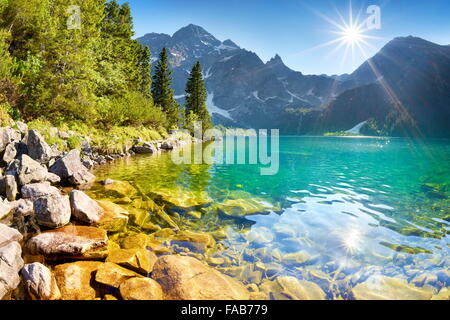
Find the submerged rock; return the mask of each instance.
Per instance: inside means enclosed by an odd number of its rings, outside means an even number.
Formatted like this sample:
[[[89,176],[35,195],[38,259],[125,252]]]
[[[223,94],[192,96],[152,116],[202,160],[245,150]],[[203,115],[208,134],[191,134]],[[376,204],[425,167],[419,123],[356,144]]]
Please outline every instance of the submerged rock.
[[[324,291],[316,284],[312,282],[298,279],[294,277],[290,276],[277,277],[274,281],[265,280],[260,287],[260,289],[270,296],[272,299],[281,300],[324,300],[326,296]]]
[[[373,275],[366,280],[365,282],[357,284],[352,290],[355,299],[360,300],[429,300],[435,292],[435,290],[428,287],[419,288],[407,282],[406,280],[378,275]]]
[[[99,249],[105,250],[107,251],[107,244],[108,240],[106,231],[95,227],[79,226],[66,226],[59,229],[44,232],[33,237],[28,241],[27,246],[31,254],[42,254],[48,257],[70,257],[78,259],[87,259],[97,257],[105,257],[107,252],[99,251]]]
[[[99,206],[103,209],[103,213],[99,221],[96,222],[95,225],[101,228],[111,232],[116,232],[120,231],[124,229],[128,223],[129,217],[128,219],[129,212],[120,206],[110,201],[106,200],[98,200],[97,202]]]
[[[75,149],[70,151],[64,156],[60,159],[55,162],[49,169],[49,171],[59,176],[61,179],[70,183],[73,185],[80,185],[92,182],[95,180],[95,176],[91,173],[88,170],[81,162],[80,157],[80,152]]]
[[[196,206],[200,206],[208,204],[212,201],[208,194],[205,192],[196,192],[190,191],[180,188],[168,189],[162,188],[152,192],[155,196],[160,198],[161,200],[170,204],[177,207],[184,208],[188,208]]]
[[[160,284],[164,292],[167,299],[178,300],[248,300],[250,296],[244,285],[233,279],[205,265],[195,258],[183,256],[171,255],[165,255],[158,259],[153,269],[152,278]]]
[[[100,265],[95,276],[95,280],[100,283],[113,287],[118,288],[125,280],[136,277],[143,277],[133,271],[132,271],[110,262],[103,263],[105,264]]]
[[[61,298],[61,294],[54,277],[49,269],[41,263],[36,262],[29,264],[25,265],[21,272],[24,279],[25,284],[29,294],[33,300],[58,300]]]
[[[96,270],[104,263],[95,261],[77,261],[77,262],[58,265],[54,268],[56,281],[61,293],[61,300],[93,300],[100,296],[98,290],[92,286],[93,281],[95,277]]]
[[[109,183],[104,185],[104,188],[106,195],[116,198],[128,197],[130,198],[137,194],[137,191],[129,182],[125,181],[115,181],[111,183]]]
[[[149,278],[133,278],[126,280],[121,284],[119,288],[121,297],[125,300],[161,300],[164,298],[163,291],[160,285],[155,281]]]
[[[228,216],[239,217],[249,215],[262,214],[267,213],[271,210],[275,211],[279,211],[280,209],[257,199],[247,198],[243,199],[227,199],[220,203],[215,204],[209,208],[209,211],[218,212],[222,213]]]
[[[111,262],[132,270],[142,274],[146,275],[151,272],[155,263],[157,259],[156,255],[152,252],[145,249],[115,249],[110,252],[106,260],[107,262]]]
[[[98,205],[96,201],[92,199],[87,195],[83,192],[78,190],[72,190],[69,195],[72,214],[75,218],[79,220],[87,223],[92,224],[99,222],[103,214],[104,210]]]

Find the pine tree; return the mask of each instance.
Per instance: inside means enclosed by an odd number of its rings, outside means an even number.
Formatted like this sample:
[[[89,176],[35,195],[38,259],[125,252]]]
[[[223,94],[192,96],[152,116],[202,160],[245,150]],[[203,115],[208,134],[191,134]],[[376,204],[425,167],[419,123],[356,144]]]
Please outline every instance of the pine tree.
[[[192,117],[191,114],[195,114],[198,120],[202,121],[202,125],[204,130],[208,129],[212,127],[211,118],[206,106],[207,92],[205,86],[201,68],[200,62],[197,61],[193,67],[186,85],[185,118],[188,119]]]
[[[155,105],[159,105],[164,112],[166,113],[170,127],[176,127],[180,118],[180,110],[179,105],[176,101],[174,97],[174,92],[171,88],[172,81],[171,76],[171,70],[169,69],[168,62],[167,49],[163,48],[159,56],[159,60],[157,65],[155,69],[155,73],[153,77],[152,88],[152,92],[154,103]]]

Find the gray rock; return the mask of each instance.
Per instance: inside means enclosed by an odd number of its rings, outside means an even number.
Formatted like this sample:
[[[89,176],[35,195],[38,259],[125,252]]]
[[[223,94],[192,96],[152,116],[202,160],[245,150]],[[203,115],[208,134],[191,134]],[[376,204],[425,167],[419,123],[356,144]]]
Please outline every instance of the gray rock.
[[[48,182],[49,182],[54,185],[60,183],[61,179],[58,175],[54,174],[55,173],[48,172],[45,180]]]
[[[60,191],[55,187],[51,186],[48,182],[43,182],[45,183],[38,183],[30,184],[23,186],[21,190],[22,198],[27,199],[36,199],[41,197],[56,196],[56,197],[61,195]]]
[[[36,161],[26,155],[22,155],[18,162],[13,161],[9,167],[8,166],[8,171],[13,171],[17,172],[20,187],[26,185],[30,183],[36,183],[45,181],[47,176],[47,170],[43,167]],[[14,167],[17,166],[17,168]]]
[[[103,209],[98,205],[96,201],[92,199],[87,195],[83,192],[78,190],[72,190],[69,195],[72,214],[78,220],[92,224],[98,222],[103,214]]]
[[[67,181],[73,185],[80,185],[84,184],[89,183],[95,180],[95,176],[91,173],[88,170],[81,162],[80,157],[80,152],[75,149],[69,152],[64,156],[58,160],[50,167],[49,171],[59,176],[63,181]]]
[[[50,146],[49,146],[41,135],[35,130],[29,130],[26,140],[26,144],[28,149],[28,153],[31,158],[42,163],[47,163],[53,155],[53,151]]]
[[[23,266],[23,260],[21,257],[22,250],[20,244],[17,242],[11,242],[6,245],[0,247],[0,300],[9,292],[13,290],[18,286],[20,282],[20,278],[18,273]]]
[[[36,262],[24,266],[21,272],[25,282],[28,292],[33,299],[38,300],[56,300],[60,299],[61,295],[60,291],[56,283],[56,281],[51,272],[47,267],[40,263]]]
[[[15,201],[18,193],[18,187],[16,179],[17,178],[13,175],[7,174],[5,177],[5,188],[6,194],[8,201]]]
[[[164,150],[173,150],[176,146],[176,142],[174,141],[167,140],[162,143],[160,148]]]
[[[2,247],[12,242],[18,242],[22,240],[23,238],[22,234],[20,232],[13,228],[9,227],[4,224],[0,224],[0,247]]]
[[[28,125],[26,123],[19,121],[18,122],[17,120],[16,125],[20,133],[25,134],[28,130]]]
[[[19,142],[21,139],[21,134],[17,131],[9,127],[4,127],[0,128],[0,152],[3,152],[7,146],[9,144],[13,142]]]
[[[33,201],[32,201],[28,199],[20,199],[18,200],[10,203],[13,208],[15,214],[16,214],[20,216],[28,216],[34,213],[34,208]]]
[[[70,203],[68,198],[64,196],[49,196],[39,198],[34,201],[34,209],[38,224],[44,226],[51,228],[56,228],[61,227],[69,223],[71,215]]]
[[[4,218],[10,214],[12,210],[12,208],[10,204],[2,202],[0,202],[0,220]]]
[[[88,169],[92,169],[94,166],[94,161],[92,160],[88,157],[84,157],[82,162],[84,166]]]
[[[140,154],[150,154],[157,153],[157,149],[155,146],[147,144],[140,146],[134,146],[132,149],[135,153]]]
[[[10,143],[6,146],[3,157],[3,161],[7,164],[8,164],[13,160],[14,160],[17,154],[17,151],[14,143]]]
[[[59,137],[62,139],[68,139],[70,137],[68,133],[61,131],[59,131]]]
[[[109,185],[115,183],[115,181],[111,179],[107,178],[109,179],[105,179],[100,182],[102,185]]]

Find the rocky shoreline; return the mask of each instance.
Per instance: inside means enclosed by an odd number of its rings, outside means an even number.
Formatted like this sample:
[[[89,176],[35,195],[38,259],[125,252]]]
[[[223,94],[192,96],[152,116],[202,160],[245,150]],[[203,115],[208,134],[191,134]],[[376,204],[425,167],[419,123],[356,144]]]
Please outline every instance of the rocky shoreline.
[[[95,200],[82,190],[88,190],[96,178],[89,170],[98,165],[137,153],[156,153],[162,150],[171,150],[191,142],[177,139],[172,135],[164,141],[145,142],[137,140],[132,148],[121,154],[100,155],[92,151],[88,142],[83,143],[81,151],[74,149],[64,153],[49,145],[36,130],[28,130],[26,123],[17,122],[15,128],[10,127],[0,128],[0,149],[3,165],[0,183],[0,299],[66,300],[117,299],[137,300],[160,299],[250,299],[250,291],[241,283],[209,267],[193,257],[169,254],[152,249],[145,234],[136,233],[119,241],[112,241],[110,237],[125,227],[130,219],[134,221],[138,218],[119,205],[107,200]],[[128,187],[125,183],[105,180],[101,183],[107,188],[121,190]],[[187,232],[186,237],[197,237],[202,235]],[[64,133],[56,132],[61,137],[70,137]]]

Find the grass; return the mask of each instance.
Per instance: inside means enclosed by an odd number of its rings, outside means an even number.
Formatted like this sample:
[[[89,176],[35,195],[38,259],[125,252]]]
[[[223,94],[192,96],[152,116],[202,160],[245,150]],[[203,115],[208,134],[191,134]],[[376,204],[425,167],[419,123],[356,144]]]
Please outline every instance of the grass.
[[[37,130],[46,140],[49,145],[55,144],[60,151],[67,151],[71,149],[81,149],[82,141],[90,139],[90,145],[93,150],[102,154],[111,153],[121,153],[127,150],[133,146],[135,140],[139,138],[145,141],[160,140],[166,138],[168,134],[164,128],[154,128],[143,126],[113,126],[109,128],[96,128],[80,122],[70,122],[57,126],[52,125],[49,121],[38,119],[28,123],[29,128]],[[57,127],[60,132],[72,133],[68,139],[63,139],[50,128]]]

